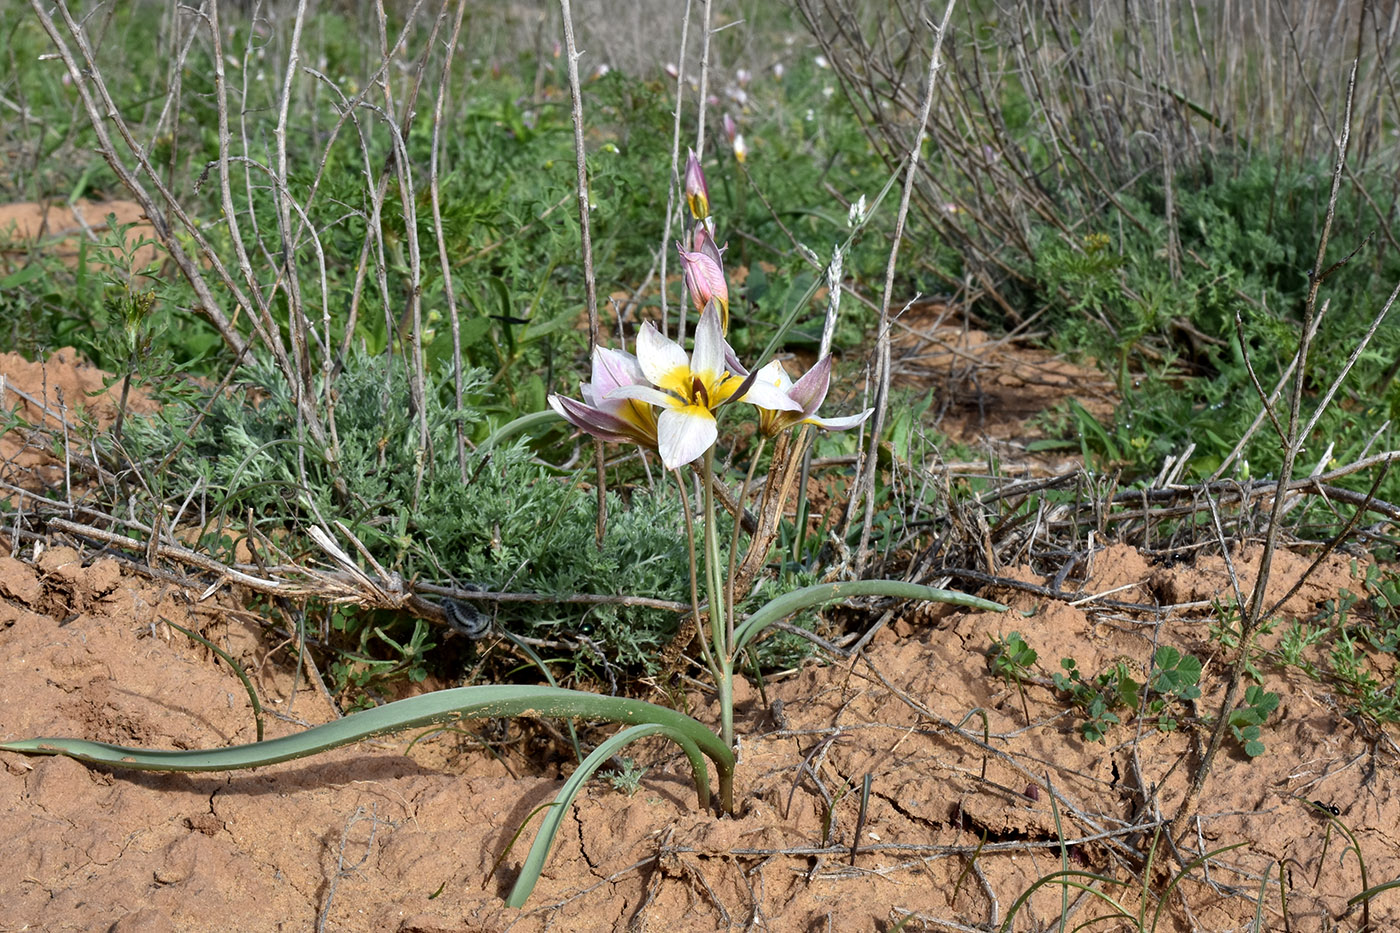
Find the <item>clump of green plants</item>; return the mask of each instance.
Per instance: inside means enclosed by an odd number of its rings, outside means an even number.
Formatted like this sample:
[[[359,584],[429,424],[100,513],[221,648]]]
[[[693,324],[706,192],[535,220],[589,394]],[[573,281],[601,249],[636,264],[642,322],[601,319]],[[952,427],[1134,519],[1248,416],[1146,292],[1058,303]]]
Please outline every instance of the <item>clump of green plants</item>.
[[[1394,658],[1400,650],[1400,576],[1377,563],[1369,563],[1363,572],[1353,561],[1352,574],[1360,583],[1356,591],[1342,587],[1336,598],[1323,601],[1317,614],[1309,620],[1292,622],[1270,656],[1283,665],[1296,667],[1316,680],[1330,681],[1348,702],[1347,713],[1379,725],[1400,721],[1400,705],[1393,677],[1387,675],[1381,659]]]
[[[389,358],[353,351],[337,383],[335,449],[325,449],[298,435],[295,404],[275,370],[261,357],[245,365],[243,390],[214,400],[196,427],[199,409],[165,410],[159,417],[131,419],[125,449],[155,491],[198,490],[189,508],[204,517],[201,541],[213,555],[232,562],[235,547],[277,537],[281,531],[335,516],[385,570],[407,579],[425,577],[496,592],[526,589],[546,597],[641,592],[672,601],[685,599],[686,552],[673,490],[643,485],[611,492],[607,535],[599,547],[591,524],[576,519],[594,512],[596,496],[583,485],[583,470],[561,471],[540,460],[526,439],[479,445],[466,459],[468,482],[462,482],[453,441],[459,423],[473,435],[486,420],[481,408],[489,393],[487,373],[473,369],[466,383],[468,405],[458,409],[439,385],[428,393],[429,451],[419,450],[407,374]],[[605,654],[607,662],[645,669],[677,627],[675,612],[608,601],[583,612],[548,600],[481,606],[503,628],[544,639],[585,633]],[[344,653],[334,670],[343,689],[365,686],[406,671],[417,679],[426,671],[434,639],[423,621],[394,613],[355,612],[312,604],[311,617],[325,616]],[[189,451],[157,470],[169,451],[172,433]]]

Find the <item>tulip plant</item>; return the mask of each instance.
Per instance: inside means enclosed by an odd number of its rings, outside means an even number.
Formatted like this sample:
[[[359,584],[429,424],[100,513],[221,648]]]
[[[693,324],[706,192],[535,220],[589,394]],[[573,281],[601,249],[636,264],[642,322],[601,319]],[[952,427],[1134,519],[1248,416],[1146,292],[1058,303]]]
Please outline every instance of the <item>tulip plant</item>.
[[[490,685],[456,688],[396,701],[288,736],[220,749],[167,751],[125,747],[69,738],[40,738],[0,743],[0,750],[65,756],[110,767],[154,771],[206,772],[253,768],[315,754],[371,736],[474,717],[533,715],[608,720],[631,724],[589,754],[559,793],[531,847],[507,904],[522,906],[538,878],[560,822],[585,780],[627,744],[652,735],[664,736],[680,746],[692,767],[699,804],[708,808],[711,798],[705,758],[715,764],[720,811],[732,813],[735,758],[733,687],[738,657],[770,626],[803,609],[849,597],[876,596],[944,601],[972,608],[1000,610],[1003,606],[963,594],[899,581],[849,581],[810,586],[776,598],[747,618],[735,619],[734,602],[766,561],[785,492],[768,501],[742,566],[736,561],[740,522],[752,468],[737,500],[726,504],[737,515],[727,560],[719,542],[715,492],[727,488],[716,474],[717,417],[740,403],[756,408],[760,440],[751,462],[757,465],[767,440],[777,438],[765,498],[776,488],[788,489],[809,428],[844,431],[862,425],[872,410],[844,417],[821,417],[817,413],[829,390],[833,363],[827,355],[794,382],[776,359],[751,372],[742,366],[725,338],[730,313],[721,246],[717,246],[705,177],[692,151],[685,171],[685,195],[694,222],[679,249],[686,289],[699,316],[690,352],[646,322],[635,338],[635,354],[598,345],[592,353],[591,381],[581,385],[581,401],[552,394],[550,408],[575,427],[607,442],[633,444],[656,454],[678,483],[690,545],[692,603],[689,621],[708,636],[699,640],[701,654],[717,689],[721,734],[691,717],[644,701],[545,686]],[[698,543],[682,470],[698,471],[703,499]],[[699,599],[702,561],[706,600]]]

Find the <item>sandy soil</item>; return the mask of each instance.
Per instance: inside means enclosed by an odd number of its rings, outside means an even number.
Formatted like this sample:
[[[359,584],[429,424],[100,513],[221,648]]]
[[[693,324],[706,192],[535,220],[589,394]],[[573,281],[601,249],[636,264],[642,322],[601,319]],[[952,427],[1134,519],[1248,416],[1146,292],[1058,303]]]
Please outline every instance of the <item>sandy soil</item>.
[[[498,859],[526,815],[556,792],[565,765],[560,749],[527,723],[481,723],[477,733],[502,748],[496,756],[461,735],[376,740],[307,760],[231,775],[158,775],[105,770],[62,759],[0,753],[0,837],[10,839],[9,870],[0,875],[0,930],[267,931],[669,930],[888,930],[912,912],[904,930],[982,929],[999,923],[1034,880],[1060,868],[1062,837],[1071,868],[1118,879],[1102,886],[1135,914],[1144,903],[1149,929],[1156,902],[1130,880],[1156,817],[1176,813],[1202,732],[1188,707],[1175,734],[1129,719],[1100,743],[1087,743],[1048,678],[1065,656],[1094,673],[1122,659],[1140,680],[1156,644],[1171,644],[1206,661],[1201,712],[1217,708],[1225,660],[1202,602],[1229,592],[1222,558],[1158,567],[1123,545],[1097,549],[1080,589],[1123,601],[1180,607],[1159,616],[1073,605],[1008,589],[982,593],[1012,606],[1005,614],[919,611],[882,628],[859,663],[815,663],[741,694],[737,817],[698,811],[683,760],[662,744],[637,749],[648,770],[631,797],[596,779],[577,802],[527,909],[502,906],[526,846]],[[251,672],[275,737],[338,715],[289,662],[286,643],[226,589],[212,596],[136,573],[104,554],[0,538],[7,545],[0,559],[0,739],[65,735],[128,744],[191,749],[251,741],[255,725],[246,693],[230,668],[163,620],[201,631]],[[1360,915],[1346,900],[1364,889],[1355,852],[1306,801],[1324,801],[1354,833],[1371,885],[1400,877],[1400,790],[1391,743],[1361,729],[1323,683],[1267,671],[1265,685],[1283,698],[1265,731],[1268,753],[1252,761],[1232,749],[1217,762],[1189,850],[1245,843],[1192,874],[1168,900],[1157,930],[1248,930],[1262,876],[1286,865],[1290,930],[1359,929]],[[6,382],[37,397],[64,385],[70,403],[82,396],[82,363],[64,355],[39,368],[0,358]],[[990,639],[1017,630],[1041,657],[1023,692],[988,674]],[[1330,559],[1283,609],[1284,620],[1309,617],[1342,587],[1358,588],[1349,559]],[[62,470],[13,445],[4,449],[6,483],[40,492],[62,482]],[[1016,915],[1015,930],[1053,929],[1062,893],[1047,885]],[[1390,890],[1371,903],[1374,930],[1400,928],[1400,897]],[[1284,553],[1272,583],[1280,596],[1309,561]],[[1262,904],[1262,929],[1284,929],[1277,886]],[[688,696],[692,713],[714,722],[717,710],[704,695]],[[1175,868],[1160,855],[1151,883],[1161,893]],[[1108,912],[1100,901],[1078,904],[1074,923]],[[1247,585],[1259,548],[1233,556]],[[864,823],[858,827],[859,789],[867,774],[872,788]],[[1007,574],[1044,585],[1027,569]],[[1092,929],[1129,929],[1117,920]]]

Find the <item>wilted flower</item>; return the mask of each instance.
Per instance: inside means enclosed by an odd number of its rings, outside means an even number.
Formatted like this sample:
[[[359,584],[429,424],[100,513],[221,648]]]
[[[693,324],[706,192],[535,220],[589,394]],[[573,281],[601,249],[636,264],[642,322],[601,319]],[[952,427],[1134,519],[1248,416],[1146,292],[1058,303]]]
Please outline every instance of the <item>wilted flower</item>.
[[[743,401],[750,401],[759,407],[760,431],[771,437],[794,425],[809,424],[828,430],[845,430],[859,426],[873,413],[873,407],[857,415],[829,418],[819,417],[815,414],[828,393],[831,370],[831,357],[827,355],[820,360],[794,384],[779,361],[773,360],[758,371],[753,386]],[[759,386],[777,391],[792,403],[793,407],[777,409],[768,407],[767,403],[749,398]]]
[[[677,243],[685,284],[698,312],[703,313],[713,303],[717,306],[721,333],[727,333],[729,314],[729,296],[720,258],[721,252],[703,225],[697,225],[693,237],[693,249],[687,250],[681,243]]]
[[[644,323],[636,339],[637,361],[649,385],[634,383],[618,385],[609,398],[635,400],[662,407],[657,423],[657,448],[664,465],[670,470],[701,457],[714,443],[718,435],[714,411],[734,398],[775,411],[796,411],[802,406],[777,387],[741,377],[726,367],[727,348],[714,304],[707,307],[696,328],[693,352],[688,356],[680,345],[661,334],[650,322]]]
[[[710,215],[707,182],[702,168],[694,150],[690,148],[684,176],[684,193],[692,216],[697,220],[703,220]]]
[[[556,412],[576,427],[605,441],[635,443],[650,449],[657,448],[657,421],[651,405],[628,398],[610,398],[611,394],[620,387],[645,383],[646,379],[635,357],[627,352],[599,346],[594,349],[592,365],[592,382],[581,385],[582,402],[552,394],[546,400]]]

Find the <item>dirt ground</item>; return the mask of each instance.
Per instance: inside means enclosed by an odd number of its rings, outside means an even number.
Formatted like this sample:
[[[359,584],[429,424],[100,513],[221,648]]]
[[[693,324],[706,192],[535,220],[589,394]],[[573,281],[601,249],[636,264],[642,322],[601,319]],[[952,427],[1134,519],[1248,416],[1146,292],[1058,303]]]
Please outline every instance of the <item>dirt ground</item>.
[[[1133,881],[1157,820],[1176,814],[1203,732],[1189,707],[1171,734],[1130,719],[1091,744],[1049,679],[1064,656],[1095,673],[1122,659],[1140,680],[1156,645],[1172,645],[1204,660],[1202,714],[1218,708],[1224,664],[1207,602],[1231,587],[1220,556],[1159,567],[1121,544],[1095,551],[1081,591],[1171,609],[1154,614],[1048,599],[1005,587],[980,594],[1009,604],[1007,613],[918,612],[881,628],[858,661],[807,665],[740,693],[737,817],[698,811],[684,759],[662,744],[640,746],[636,757],[649,768],[632,796],[595,779],[577,801],[527,908],[503,907],[526,847],[523,841],[501,858],[518,826],[557,790],[564,766],[529,723],[480,723],[497,753],[462,735],[439,733],[407,749],[411,736],[383,738],[301,761],[235,774],[167,775],[115,771],[62,759],[0,753],[0,837],[12,840],[0,887],[0,930],[241,931],[712,930],[734,927],[784,931],[893,930],[997,929],[1036,879],[1067,866],[1117,880],[1099,885],[1151,930],[1157,901],[1177,867],[1159,844],[1148,896]],[[270,738],[338,715],[290,661],[287,644],[227,587],[202,592],[131,570],[109,554],[0,535],[0,739],[64,735],[148,747],[197,748],[252,741],[255,724],[246,692],[227,664],[164,622],[199,630],[248,669],[267,709]],[[1156,930],[1232,930],[1285,928],[1277,883],[1281,863],[1288,883],[1287,924],[1292,931],[1359,930],[1361,912],[1346,902],[1365,887],[1400,877],[1400,787],[1392,740],[1363,730],[1325,684],[1265,669],[1265,685],[1283,698],[1264,731],[1268,752],[1254,761],[1229,748],[1218,761],[1185,847],[1193,853],[1244,843],[1196,869],[1167,898]],[[7,410],[35,399],[75,406],[100,378],[69,352],[38,366],[0,357]],[[1284,621],[1310,617],[1342,588],[1358,589],[1349,558],[1333,557],[1282,608]],[[989,674],[991,638],[1017,631],[1041,656],[1024,693]],[[2,450],[8,493],[62,489],[64,467],[10,445]],[[1063,890],[1048,884],[1018,910],[1014,930],[1055,929]],[[1390,890],[1370,903],[1374,930],[1400,929],[1400,897]],[[1309,559],[1283,553],[1271,586],[1280,597]],[[1109,912],[1104,902],[1071,897],[1072,926]],[[1355,836],[1355,851],[1307,800],[1329,805]],[[1233,556],[1246,587],[1260,555],[1257,545]],[[704,694],[689,695],[691,712],[713,723],[718,711]],[[860,785],[870,776],[870,799],[860,823]],[[1095,931],[1135,928],[1118,919],[1093,924]],[[1007,575],[1046,585],[1026,568]],[[110,417],[110,400],[85,399]],[[1256,907],[1264,877],[1276,882]]]

